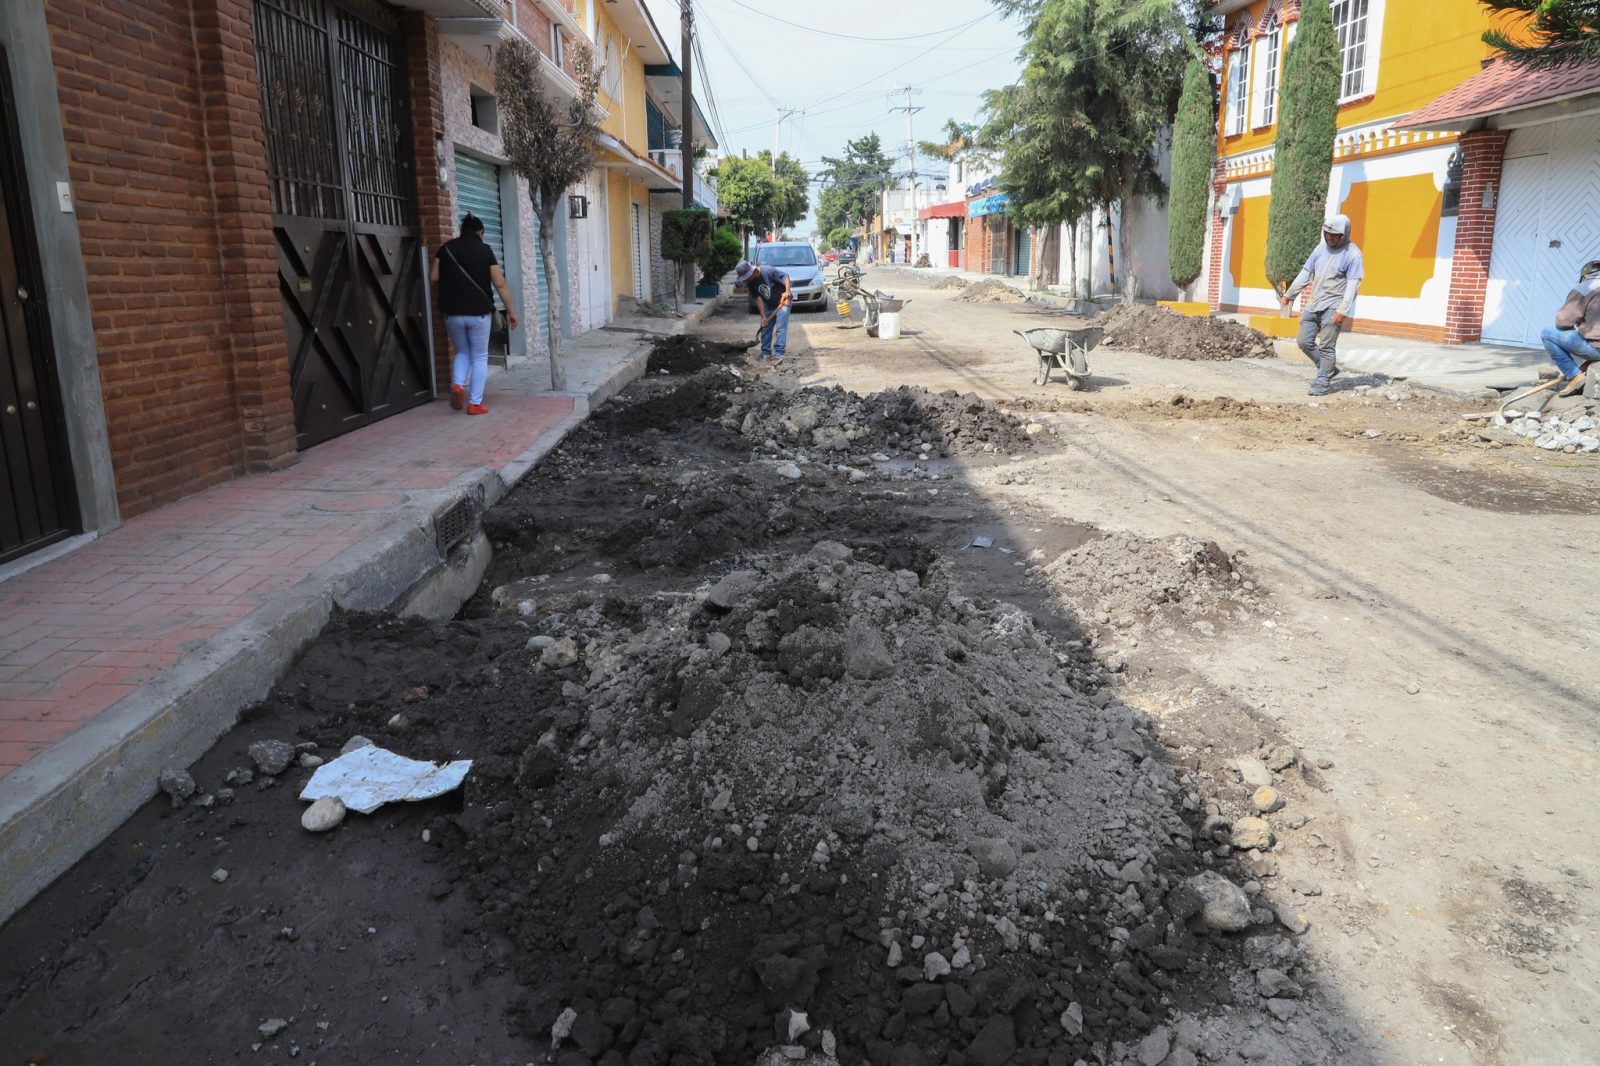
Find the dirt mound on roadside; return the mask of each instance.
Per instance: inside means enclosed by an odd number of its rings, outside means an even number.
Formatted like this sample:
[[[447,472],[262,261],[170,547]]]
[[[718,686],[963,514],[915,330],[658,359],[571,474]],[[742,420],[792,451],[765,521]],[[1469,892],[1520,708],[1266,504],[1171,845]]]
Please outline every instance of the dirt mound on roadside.
[[[695,336],[683,335],[658,340],[648,357],[647,372],[652,373],[689,374],[714,366],[720,366],[743,362],[749,349],[746,344],[709,341]]]
[[[968,280],[956,275],[952,275],[944,278],[932,287],[937,290],[965,289],[971,284]]]
[[[1271,358],[1276,354],[1268,337],[1259,331],[1229,320],[1182,315],[1162,307],[1136,304],[1116,307],[1096,317],[1093,322],[1105,329],[1101,344],[1106,347],[1138,352],[1162,358],[1188,360],[1225,360],[1249,358]]]
[[[988,279],[970,285],[955,299],[966,302],[983,303],[1022,303],[1027,301],[1027,295],[999,280]]]
[[[723,365],[713,365],[684,378],[652,387],[642,395],[617,397],[591,416],[588,425],[591,434],[625,437],[653,430],[667,430],[686,422],[716,423],[727,409],[734,389],[741,387],[744,381]]]
[[[836,387],[759,394],[730,410],[724,424],[757,443],[771,440],[783,445],[839,455],[881,453],[915,458],[1016,451],[1032,446],[1023,423],[976,395],[947,390],[937,393],[912,385],[863,397]]]
[[[664,597],[623,606],[598,588],[569,594],[529,627],[530,645],[443,684],[434,698],[407,708],[406,746],[477,754],[464,811],[432,822],[441,872],[482,918],[467,934],[499,952],[526,986],[513,1021],[532,1039],[545,1039],[562,1017],[585,1061],[748,1063],[771,1044],[834,1047],[841,1062],[887,1062],[895,1048],[919,1050],[924,1061],[1044,1063],[1051,1052],[1090,1058],[1096,1040],[1152,1025],[1170,971],[1205,953],[1204,942],[1169,912],[1168,893],[1197,865],[1172,768],[1154,757],[1135,714],[1096,696],[1100,675],[1090,652],[1059,647],[1015,607],[965,598],[937,566],[924,575],[863,562],[839,543],[821,542],[801,557],[757,557],[695,597]],[[331,715],[324,728],[328,745],[354,731],[380,737],[393,708],[383,700]],[[419,645],[453,641],[458,622],[418,636]],[[473,640],[502,629],[478,622]]]
[[[1071,591],[1077,601],[1092,610],[1090,621],[1123,629],[1140,624],[1170,624],[1177,621],[1214,625],[1236,611],[1244,612],[1257,605],[1259,598],[1254,580],[1245,572],[1242,552],[1228,553],[1213,541],[1186,535],[1150,540],[1127,532],[1106,534],[1065,553],[1045,567],[1049,577]]]

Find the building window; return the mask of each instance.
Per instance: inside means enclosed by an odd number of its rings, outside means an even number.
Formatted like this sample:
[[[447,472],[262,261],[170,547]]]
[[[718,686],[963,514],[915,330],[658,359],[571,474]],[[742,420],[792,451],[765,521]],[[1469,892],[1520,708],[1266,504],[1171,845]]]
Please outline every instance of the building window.
[[[559,25],[552,23],[550,39],[550,57],[557,68],[565,69],[564,48],[564,39],[562,29]]]
[[[1236,47],[1230,54],[1228,73],[1228,97],[1226,134],[1230,136],[1243,133],[1247,125],[1249,93],[1249,46]]]
[[[1341,100],[1363,96],[1367,91],[1369,0],[1333,0],[1332,14],[1341,52]]]
[[[1262,83],[1260,96],[1261,104],[1261,112],[1258,125],[1269,126],[1275,122],[1276,98],[1279,80],[1281,43],[1281,28],[1276,26],[1262,39],[1261,72]]]
[[[470,90],[469,100],[470,108],[470,119],[472,126],[491,134],[498,134],[497,108],[496,97],[474,86]]]

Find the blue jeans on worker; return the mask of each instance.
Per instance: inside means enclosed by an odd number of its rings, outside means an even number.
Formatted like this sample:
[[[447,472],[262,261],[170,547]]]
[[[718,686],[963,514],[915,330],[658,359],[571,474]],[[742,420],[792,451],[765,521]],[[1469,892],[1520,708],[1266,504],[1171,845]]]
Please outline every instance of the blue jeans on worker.
[[[1575,329],[1564,330],[1551,327],[1543,329],[1539,338],[1564,379],[1571,379],[1580,373],[1579,360],[1586,361],[1600,360],[1600,352]]]
[[[760,331],[760,351],[763,356],[773,355],[780,359],[784,357],[786,348],[786,340],[790,309],[788,305],[783,305],[769,315],[766,324]]]
[[[445,315],[447,331],[455,351],[452,369],[452,386],[468,387],[468,403],[475,405],[482,405],[488,365],[488,348],[492,315]]]

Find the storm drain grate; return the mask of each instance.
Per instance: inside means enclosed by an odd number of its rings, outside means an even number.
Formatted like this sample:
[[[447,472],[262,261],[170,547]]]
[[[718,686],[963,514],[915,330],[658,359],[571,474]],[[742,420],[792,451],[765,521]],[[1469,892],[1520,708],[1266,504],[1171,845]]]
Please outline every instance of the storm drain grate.
[[[461,498],[435,517],[434,521],[437,549],[441,556],[447,555],[453,548],[467,538],[472,530],[473,508],[469,498]]]

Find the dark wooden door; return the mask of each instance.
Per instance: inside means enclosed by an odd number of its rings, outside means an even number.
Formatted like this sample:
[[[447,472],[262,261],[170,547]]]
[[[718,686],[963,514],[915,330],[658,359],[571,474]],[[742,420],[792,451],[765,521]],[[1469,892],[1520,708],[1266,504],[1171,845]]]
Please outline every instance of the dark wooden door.
[[[254,24],[279,264],[299,445],[305,448],[429,400],[433,394],[423,277],[427,259],[416,220],[403,44],[393,12],[370,0],[254,0]]]
[[[64,433],[48,318],[28,200],[24,162],[20,149],[9,64],[4,49],[0,48],[0,237],[0,562],[5,562],[78,531],[76,501]]]

